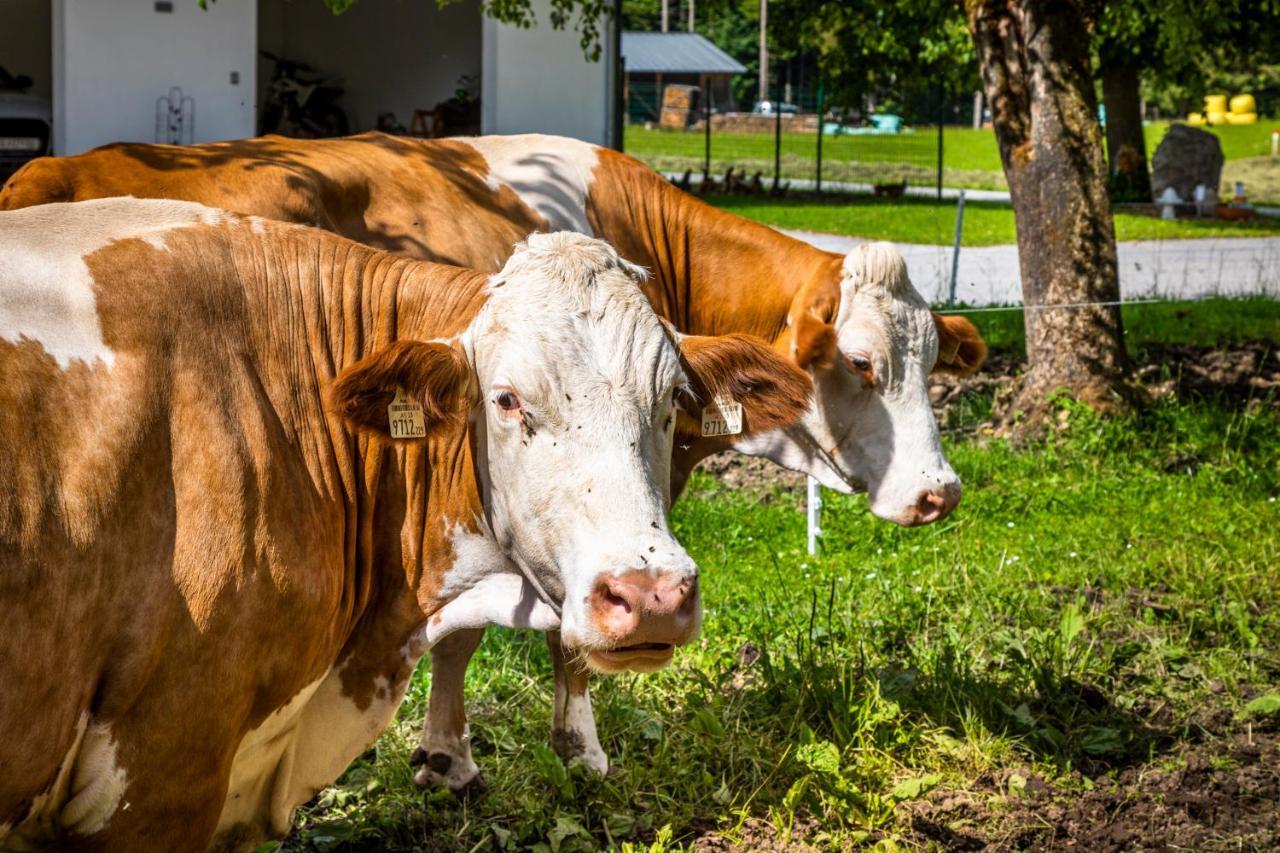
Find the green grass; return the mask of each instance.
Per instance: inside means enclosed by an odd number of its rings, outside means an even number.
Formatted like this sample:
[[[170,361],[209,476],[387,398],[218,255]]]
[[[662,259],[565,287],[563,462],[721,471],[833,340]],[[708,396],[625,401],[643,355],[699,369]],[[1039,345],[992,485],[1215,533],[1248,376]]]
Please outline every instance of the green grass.
[[[855,136],[823,137],[823,180],[882,183],[906,179],[916,184],[935,184],[938,140],[935,127],[889,136]],[[994,136],[991,131],[948,127],[944,131],[944,182],[949,186],[970,188],[1003,189],[1005,185]],[[704,162],[705,141],[703,134],[629,126],[625,133],[624,150],[661,171],[681,172],[687,169],[700,173]],[[771,177],[773,173],[774,141],[773,134],[717,132],[712,137],[712,172],[721,176],[730,165],[749,174],[759,171]],[[781,166],[784,178],[813,179],[817,134],[783,133]]]
[[[1233,160],[1270,155],[1270,140],[1272,131],[1280,128],[1280,119],[1270,119],[1263,117],[1258,123],[1251,125],[1206,126],[1201,128],[1217,136],[1221,144],[1225,158],[1229,161]],[[1144,133],[1148,156],[1154,155],[1157,146],[1172,123],[1168,121],[1161,121],[1148,123],[1144,128]]]
[[[833,195],[821,198],[782,198],[746,195],[716,195],[707,199],[715,205],[748,218],[777,227],[901,242],[949,245],[954,238],[956,202],[917,198],[879,199],[865,195]],[[1214,237],[1280,236],[1280,219],[1259,217],[1247,222],[1230,222],[1214,219],[1179,219],[1167,222],[1152,214],[1120,210],[1115,215],[1117,238],[1122,241]],[[965,247],[1016,243],[1013,211],[1007,204],[966,201],[963,240]]]
[[[709,828],[733,835],[747,816],[772,822],[784,836],[805,815],[819,820],[823,834],[807,841],[830,849],[876,837],[890,844],[907,830],[906,805],[933,787],[970,790],[1013,770],[1041,774],[1056,785],[1079,785],[1078,768],[1096,780],[1137,764],[1169,762],[1178,746],[1204,736],[1196,724],[1210,710],[1239,711],[1253,692],[1275,690],[1280,679],[1280,508],[1280,418],[1272,407],[1233,408],[1206,401],[1162,405],[1138,417],[1106,421],[1064,402],[1063,429],[1041,444],[1020,450],[1000,440],[954,439],[947,449],[965,484],[965,502],[948,521],[911,531],[872,519],[862,497],[827,496],[824,554],[814,559],[804,554],[804,517],[799,493],[730,491],[700,474],[673,513],[676,530],[702,568],[706,614],[701,637],[660,674],[597,679],[594,691],[601,739],[618,769],[604,780],[564,767],[545,745],[551,709],[549,662],[540,636],[490,630],[468,683],[475,751],[492,789],[478,801],[415,790],[409,765],[430,681],[426,666],[419,669],[397,721],[376,747],[302,815],[290,849],[585,850],[644,843],[635,850],[675,849]],[[1210,304],[1198,326],[1159,312],[1126,318],[1138,335],[1210,342],[1263,335],[1279,340],[1277,306]],[[738,652],[748,642],[764,652],[755,666],[739,667]],[[996,345],[1016,346],[1016,339],[988,326]]]
[[[937,128],[924,128],[912,132],[889,136],[824,137],[824,180],[890,184],[904,179],[914,184],[930,186],[936,184]],[[1280,204],[1280,158],[1270,158],[1270,133],[1280,125],[1280,119],[1264,119],[1256,125],[1205,127],[1220,139],[1227,162],[1223,175],[1223,195],[1230,195],[1234,180],[1245,180],[1249,197],[1262,203]],[[960,188],[1007,189],[993,130],[948,126],[944,128],[944,185]],[[703,167],[705,142],[703,134],[630,126],[625,131],[625,150],[662,171],[700,173]],[[721,176],[730,165],[749,174],[759,171],[773,176],[773,134],[716,132],[712,139],[712,172]],[[785,133],[783,137],[781,168],[784,179],[813,179],[816,153],[816,134]],[[1163,120],[1145,126],[1147,155],[1152,156],[1171,123]]]

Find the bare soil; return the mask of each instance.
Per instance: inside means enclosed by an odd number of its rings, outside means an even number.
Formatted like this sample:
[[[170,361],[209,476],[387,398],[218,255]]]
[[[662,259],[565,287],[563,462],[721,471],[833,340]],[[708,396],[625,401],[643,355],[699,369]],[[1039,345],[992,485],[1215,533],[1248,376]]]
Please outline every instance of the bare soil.
[[[936,791],[908,808],[909,840],[914,845],[964,851],[1033,850],[1143,851],[1280,850],[1280,738],[1274,730],[1247,730],[1184,747],[1155,761],[1089,780],[1077,773],[1067,781],[1073,791],[1027,773],[985,778],[980,789],[966,792]]]

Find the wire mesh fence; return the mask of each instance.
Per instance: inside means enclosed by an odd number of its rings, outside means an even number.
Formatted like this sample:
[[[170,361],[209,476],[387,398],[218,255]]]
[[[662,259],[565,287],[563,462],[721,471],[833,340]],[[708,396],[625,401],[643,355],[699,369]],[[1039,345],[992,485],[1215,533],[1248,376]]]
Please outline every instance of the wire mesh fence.
[[[948,183],[948,171],[965,171],[971,158],[963,152],[956,170],[948,168],[944,147],[950,131],[940,123],[946,111],[938,93],[924,96],[905,108],[894,103],[870,104],[858,112],[828,109],[821,84],[811,87],[773,86],[770,99],[749,105],[734,103],[708,89],[707,97],[697,92],[697,107],[680,117],[664,113],[664,97],[670,98],[672,85],[653,79],[629,79],[626,89],[626,150],[660,171],[680,178],[687,174],[694,184],[712,178],[719,184],[711,189],[740,189],[742,181],[755,188],[875,192],[891,196],[935,192]],[[992,163],[988,155],[979,174],[954,175],[950,185],[1002,187],[997,157],[994,173],[988,173]]]

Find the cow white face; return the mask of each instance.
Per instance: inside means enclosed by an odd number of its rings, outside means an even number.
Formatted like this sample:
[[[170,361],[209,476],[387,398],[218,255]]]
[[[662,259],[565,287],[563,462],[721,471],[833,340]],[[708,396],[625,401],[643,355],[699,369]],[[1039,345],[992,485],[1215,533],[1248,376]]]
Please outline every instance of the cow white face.
[[[975,369],[985,355],[985,346],[970,323],[959,318],[934,316],[911,284],[901,255],[888,242],[859,246],[843,260],[835,323],[826,322],[807,309],[792,315],[792,351],[798,362],[811,368],[815,384],[815,403],[794,427],[740,441],[738,448],[816,477],[825,486],[847,493],[866,488],[874,515],[908,526],[930,523],[946,516],[960,501],[961,483],[945,457],[928,395],[928,376],[935,367],[963,372]]]
[[[812,384],[805,374],[762,342],[737,336],[677,338],[655,315],[639,288],[640,271],[623,261],[608,244],[577,234],[533,235],[490,281],[485,305],[458,342],[428,343],[401,341],[347,369],[335,384],[334,402],[350,421],[385,431],[387,398],[399,388],[420,401],[428,425],[448,423],[444,403],[465,386],[471,395],[470,421],[485,519],[499,558],[480,561],[485,571],[505,572],[504,558],[515,564],[541,600],[559,611],[562,643],[598,670],[655,670],[696,633],[700,619],[697,567],[672,534],[667,521],[672,443],[695,427],[688,412],[701,410],[695,401],[728,395],[744,406],[746,429],[775,429],[793,422],[807,408]]]
[[[676,342],[649,307],[638,286],[640,271],[623,262],[606,243],[568,234],[534,235],[492,280],[488,302],[467,334],[480,398],[473,415],[488,523],[496,540],[547,600],[560,603],[562,638],[602,668],[657,668],[696,633],[700,618],[696,566],[673,536],[667,522],[670,459],[677,418],[677,388],[686,382]]]

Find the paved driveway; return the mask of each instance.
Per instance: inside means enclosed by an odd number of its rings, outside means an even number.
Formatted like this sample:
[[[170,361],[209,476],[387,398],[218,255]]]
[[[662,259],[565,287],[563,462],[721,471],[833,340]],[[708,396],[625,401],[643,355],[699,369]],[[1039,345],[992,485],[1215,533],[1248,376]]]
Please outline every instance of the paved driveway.
[[[1118,248],[1122,299],[1131,300],[1151,298],[1192,299],[1220,295],[1234,296],[1264,294],[1280,299],[1280,238],[1239,238],[1122,242]],[[1020,278],[1016,246],[1001,246],[961,249],[957,280],[956,301],[981,306],[1021,302]],[[953,251],[950,246],[896,244],[905,256],[913,283],[931,303],[947,302]],[[845,254],[864,239],[798,231],[784,232],[824,249]]]

